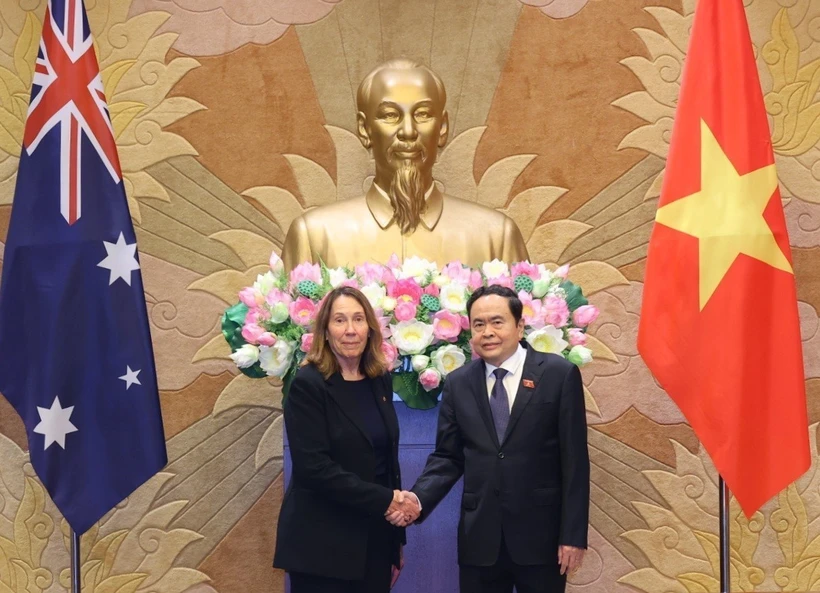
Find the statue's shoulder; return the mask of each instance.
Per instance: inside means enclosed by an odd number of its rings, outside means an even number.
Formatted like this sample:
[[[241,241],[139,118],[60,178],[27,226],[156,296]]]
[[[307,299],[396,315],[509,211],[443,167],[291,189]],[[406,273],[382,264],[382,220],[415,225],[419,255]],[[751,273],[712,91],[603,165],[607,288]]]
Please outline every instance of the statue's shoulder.
[[[483,224],[493,224],[504,225],[506,221],[512,219],[504,213],[479,203],[461,198],[448,194],[444,194],[444,211],[450,215],[460,217],[466,214],[472,216],[481,215]]]
[[[336,221],[337,223],[340,216],[349,216],[360,210],[367,210],[367,204],[364,196],[342,200],[313,208],[303,213],[299,218],[307,223],[311,224]]]

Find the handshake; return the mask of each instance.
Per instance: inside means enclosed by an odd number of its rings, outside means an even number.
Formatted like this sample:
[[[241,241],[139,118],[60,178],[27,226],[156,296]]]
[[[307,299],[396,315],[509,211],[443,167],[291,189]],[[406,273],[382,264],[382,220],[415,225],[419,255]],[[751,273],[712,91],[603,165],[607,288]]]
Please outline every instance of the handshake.
[[[394,490],[393,500],[385,513],[385,517],[393,526],[404,527],[411,524],[419,517],[421,510],[419,501],[417,497],[413,492]]]

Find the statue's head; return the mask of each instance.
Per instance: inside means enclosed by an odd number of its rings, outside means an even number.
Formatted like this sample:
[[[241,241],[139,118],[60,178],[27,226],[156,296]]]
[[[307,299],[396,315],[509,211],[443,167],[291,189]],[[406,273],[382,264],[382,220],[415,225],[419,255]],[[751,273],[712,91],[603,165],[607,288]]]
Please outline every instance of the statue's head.
[[[433,71],[417,61],[401,58],[383,63],[370,72],[359,85],[357,96],[357,112],[358,135],[363,145],[372,151],[376,166],[376,183],[388,193],[397,221],[403,232],[412,232],[418,224],[425,207],[424,193],[433,184],[432,171],[439,149],[445,145],[448,133],[448,115],[445,109],[446,95],[442,81]]]

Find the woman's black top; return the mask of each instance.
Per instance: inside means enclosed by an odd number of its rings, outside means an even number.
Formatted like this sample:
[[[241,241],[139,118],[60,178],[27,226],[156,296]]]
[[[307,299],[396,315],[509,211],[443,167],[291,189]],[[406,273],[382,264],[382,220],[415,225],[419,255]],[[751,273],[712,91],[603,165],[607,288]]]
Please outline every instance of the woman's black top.
[[[339,387],[342,391],[342,396],[356,402],[359,413],[373,446],[376,460],[375,473],[378,482],[382,482],[379,478],[387,475],[389,470],[390,446],[390,441],[383,417],[379,411],[371,379],[366,378],[362,380],[350,381],[342,381]]]

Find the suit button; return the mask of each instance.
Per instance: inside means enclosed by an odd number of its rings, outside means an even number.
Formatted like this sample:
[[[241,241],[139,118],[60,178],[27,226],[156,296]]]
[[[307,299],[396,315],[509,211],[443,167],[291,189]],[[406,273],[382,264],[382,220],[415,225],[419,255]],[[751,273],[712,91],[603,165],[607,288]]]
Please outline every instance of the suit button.
[[[500,494],[500,490],[498,489],[494,489],[494,495],[499,496]]]
[[[498,454],[498,458],[503,459],[505,458],[505,456],[503,452],[499,452]]]

